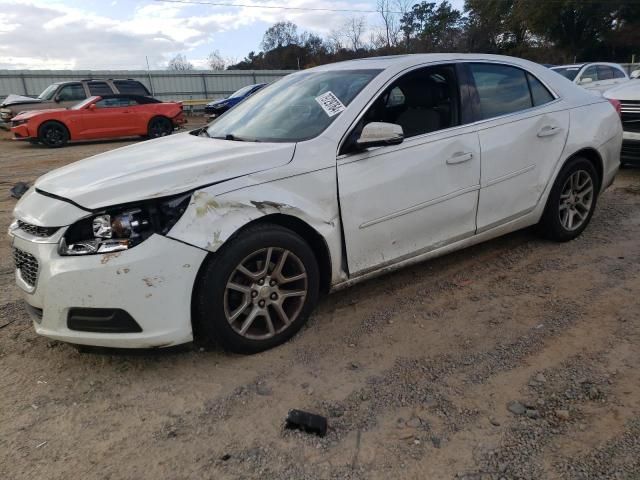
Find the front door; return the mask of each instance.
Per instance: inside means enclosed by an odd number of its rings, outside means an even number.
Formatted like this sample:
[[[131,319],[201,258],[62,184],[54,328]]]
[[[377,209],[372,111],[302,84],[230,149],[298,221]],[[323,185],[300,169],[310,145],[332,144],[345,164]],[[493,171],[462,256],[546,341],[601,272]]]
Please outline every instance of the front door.
[[[117,137],[127,135],[135,126],[135,115],[131,113],[130,106],[130,99],[121,97],[114,97],[112,98],[104,98],[95,103],[96,109],[91,109],[83,110],[83,118],[82,139]]]
[[[340,205],[350,274],[362,273],[473,235],[476,228],[475,220],[480,176],[480,152],[478,136],[474,128],[462,126],[456,69],[451,64],[414,70],[394,81],[370,107],[351,133],[338,159],[337,167]],[[364,151],[350,150],[350,139],[356,138],[365,124],[371,122],[386,122],[401,125],[406,138],[400,145],[372,148]]]

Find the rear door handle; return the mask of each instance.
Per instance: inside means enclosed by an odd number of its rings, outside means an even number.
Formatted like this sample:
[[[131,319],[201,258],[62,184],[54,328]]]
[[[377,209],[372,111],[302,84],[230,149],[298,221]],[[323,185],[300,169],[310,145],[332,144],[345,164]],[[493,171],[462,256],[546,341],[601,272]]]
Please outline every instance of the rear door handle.
[[[469,152],[458,152],[448,159],[447,159],[446,163],[450,165],[455,164],[457,164],[469,161],[473,158],[473,153]]]
[[[561,127],[548,125],[543,127],[538,131],[537,136],[541,138],[544,137],[552,136],[557,134],[561,132]]]

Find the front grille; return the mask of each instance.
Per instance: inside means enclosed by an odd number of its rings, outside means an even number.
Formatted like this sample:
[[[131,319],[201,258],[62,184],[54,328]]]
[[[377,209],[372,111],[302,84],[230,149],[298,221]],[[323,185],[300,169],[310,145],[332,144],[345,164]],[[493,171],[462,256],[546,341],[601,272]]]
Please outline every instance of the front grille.
[[[17,223],[19,229],[25,232],[38,237],[45,238],[52,236],[61,227],[42,227],[34,225],[18,220]]]
[[[621,101],[621,115],[623,126],[623,130],[631,132],[640,132],[640,101],[624,100],[626,101]]]
[[[625,140],[622,145],[621,158],[623,160],[627,160],[636,161],[640,162],[640,141],[635,141]]]
[[[34,256],[15,247],[13,251],[15,266],[17,270],[19,270],[22,278],[29,286],[34,287],[37,281],[39,267],[38,262]]]

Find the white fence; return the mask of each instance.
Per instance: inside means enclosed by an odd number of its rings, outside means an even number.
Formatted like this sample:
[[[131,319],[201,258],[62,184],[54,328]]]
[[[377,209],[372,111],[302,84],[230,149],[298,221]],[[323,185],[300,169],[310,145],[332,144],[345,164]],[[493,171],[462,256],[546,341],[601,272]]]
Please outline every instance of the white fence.
[[[276,80],[292,72],[284,70],[203,71],[198,70],[177,72],[171,71],[146,71],[110,70],[101,71],[51,70],[0,70],[0,101],[10,94],[30,96],[38,96],[49,84],[60,81],[107,78],[128,78],[141,81],[152,92],[154,96],[162,100],[194,100],[215,99],[225,97],[244,86],[257,83],[268,83]]]

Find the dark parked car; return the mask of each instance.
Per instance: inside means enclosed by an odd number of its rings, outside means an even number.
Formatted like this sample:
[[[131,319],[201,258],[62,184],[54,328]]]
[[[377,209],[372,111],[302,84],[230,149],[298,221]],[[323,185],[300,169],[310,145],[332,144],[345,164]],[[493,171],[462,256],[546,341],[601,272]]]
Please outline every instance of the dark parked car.
[[[228,97],[224,99],[216,100],[207,104],[205,107],[205,114],[209,114],[211,118],[215,118],[228,110],[265,86],[266,86],[266,83],[260,83],[246,86],[238,90]]]

